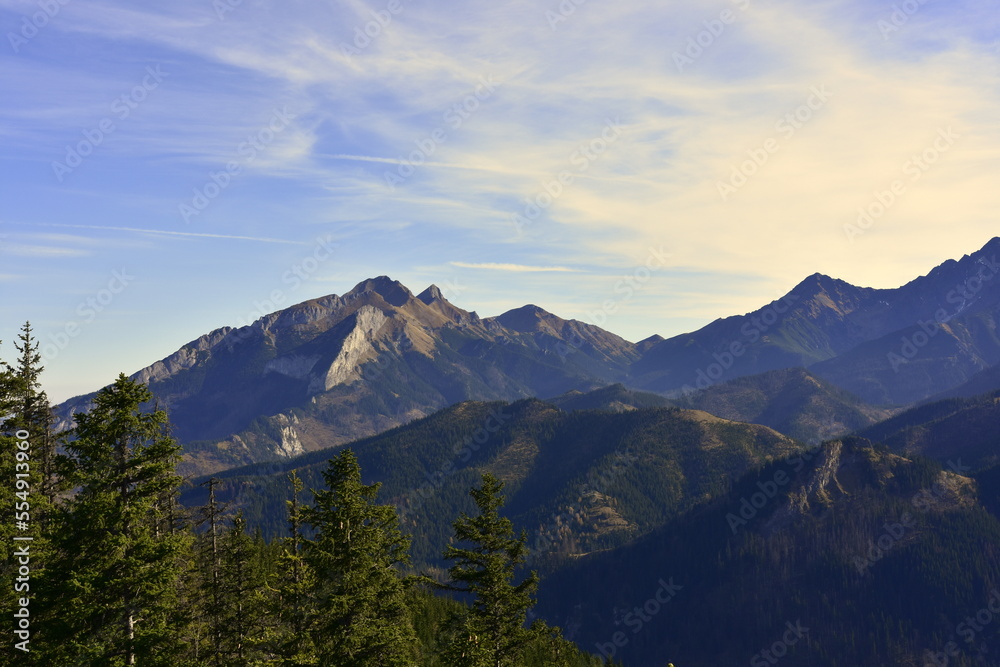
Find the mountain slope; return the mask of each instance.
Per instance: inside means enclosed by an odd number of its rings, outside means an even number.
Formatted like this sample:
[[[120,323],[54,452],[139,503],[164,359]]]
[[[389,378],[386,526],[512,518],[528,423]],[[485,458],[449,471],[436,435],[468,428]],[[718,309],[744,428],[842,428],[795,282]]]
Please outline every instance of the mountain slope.
[[[661,395],[631,390],[622,384],[619,383],[587,392],[574,391],[552,398],[545,400],[565,411],[588,410],[600,410],[617,412],[636,409],[658,407],[675,407],[675,403]]]
[[[555,395],[573,389],[588,389],[624,378],[630,363],[639,357],[632,344],[593,325],[559,318],[533,306],[485,319],[449,304],[434,285],[415,297],[405,286],[384,276],[364,281],[342,297],[334,295],[308,301],[271,314],[242,329],[219,329],[185,346],[176,353],[132,376],[148,384],[159,404],[169,411],[175,434],[184,447],[183,473],[206,473],[256,461],[290,456],[380,432],[463,400],[511,399],[539,395]],[[66,402],[57,410],[67,423],[71,412],[86,408],[92,395]]]
[[[509,403],[464,402],[380,435],[352,443],[367,480],[382,482],[382,497],[400,507],[405,528],[414,534],[413,559],[418,564],[437,563],[450,534],[450,524],[460,511],[472,511],[468,491],[487,470],[507,482],[507,511],[515,523],[528,531],[534,562],[545,563],[556,554],[577,554],[621,544],[652,529],[678,513],[726,491],[732,479],[772,458],[785,456],[802,446],[764,426],[734,423],[701,412],[664,408],[642,409],[618,413],[598,411],[565,412],[535,399]],[[288,493],[287,471],[297,469],[308,488],[321,484],[320,474],[333,450],[322,450],[279,462],[263,463],[214,475],[222,481],[216,491],[218,498],[243,508],[248,521],[271,535],[285,533],[284,502]],[[181,499],[187,507],[204,502],[204,487],[193,486]]]
[[[895,451],[907,454],[918,454],[944,463],[961,460],[962,464],[974,470],[1000,464],[1000,390],[981,397],[947,399],[915,407],[887,420],[859,432],[860,436],[885,444]]]
[[[811,456],[771,464],[742,478],[724,498],[691,511],[633,544],[580,558],[549,576],[539,594],[539,613],[584,647],[620,659],[629,667],[660,667],[668,661],[691,667],[745,664],[830,666],[853,665],[996,664],[983,656],[1000,649],[997,628],[979,626],[970,638],[967,619],[989,604],[1000,576],[1000,522],[979,505],[972,480],[936,467],[927,461],[905,459],[857,438],[828,442]],[[948,646],[948,663],[938,660]]]
[[[1000,364],[996,364],[977,373],[964,383],[935,395],[931,400],[942,400],[950,398],[971,398],[1000,390]]]
[[[813,443],[862,429],[890,416],[890,411],[869,406],[848,392],[814,376],[805,369],[778,370],[731,380],[673,400],[678,406],[703,410],[727,419],[766,425],[786,435],[806,442]]]

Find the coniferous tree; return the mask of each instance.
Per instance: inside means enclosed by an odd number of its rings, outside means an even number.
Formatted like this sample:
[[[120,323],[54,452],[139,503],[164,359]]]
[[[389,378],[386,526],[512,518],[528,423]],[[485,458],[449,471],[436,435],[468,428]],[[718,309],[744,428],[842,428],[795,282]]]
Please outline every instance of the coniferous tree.
[[[13,402],[4,420],[4,430],[14,433],[20,430],[27,433],[31,448],[30,457],[31,487],[34,498],[32,502],[32,519],[40,529],[44,528],[57,494],[62,491],[56,470],[56,447],[57,435],[53,432],[54,418],[47,396],[41,385],[40,378],[43,369],[38,341],[34,337],[30,322],[25,322],[14,345],[18,354],[15,364],[9,368],[12,374],[11,397]]]
[[[272,653],[279,658],[277,664],[289,667],[304,667],[317,665],[308,626],[313,617],[311,593],[315,585],[315,576],[303,556],[304,539],[302,534],[303,508],[299,498],[305,485],[293,470],[288,476],[291,484],[291,499],[286,501],[289,527],[289,536],[282,541],[273,580],[272,599],[272,616],[274,626],[270,643],[273,647]]]
[[[182,552],[188,547],[187,536],[163,529],[169,509],[163,499],[178,487],[180,479],[173,471],[179,458],[179,446],[167,434],[167,417],[163,411],[142,412],[141,406],[152,398],[148,388],[121,375],[113,384],[97,393],[90,413],[76,415],[75,438],[66,443],[65,473],[75,492],[55,514],[54,541],[59,551],[51,569],[57,570],[46,591],[49,629],[48,664],[170,665],[179,650],[174,606]]]
[[[30,322],[26,322],[22,327],[15,345],[18,355],[15,368],[15,373],[20,379],[17,398],[17,411],[25,424],[40,421],[49,410],[48,399],[41,387],[40,376],[44,369],[41,365],[41,356],[39,352],[39,343],[34,337]]]
[[[201,606],[211,640],[212,664],[218,667],[223,665],[222,635],[226,627],[221,596],[221,571],[219,537],[222,511],[216,501],[215,489],[219,480],[213,476],[203,484],[209,488],[208,504],[202,508],[203,522],[209,525],[201,540],[201,560],[202,588],[204,602]]]
[[[469,593],[474,596],[473,603],[450,647],[449,658],[457,667],[503,667],[519,665],[527,641],[535,634],[524,627],[528,610],[534,605],[532,596],[537,587],[538,578],[534,571],[518,584],[513,583],[517,569],[527,556],[526,534],[515,537],[511,521],[499,514],[504,502],[503,483],[489,472],[482,475],[482,486],[470,491],[480,514],[473,517],[463,514],[454,522],[455,538],[461,546],[449,546],[443,557],[456,562],[449,568],[452,589]]]
[[[219,617],[222,623],[220,634],[220,663],[230,667],[244,667],[259,664],[264,655],[261,649],[265,618],[266,602],[265,575],[263,557],[263,540],[247,534],[245,521],[241,513],[237,513],[228,529],[224,532],[219,541]]]
[[[55,419],[46,393],[42,388],[40,377],[44,370],[37,340],[29,322],[25,322],[15,344],[18,355],[15,371],[19,392],[15,427],[26,430],[30,435],[31,451],[32,517],[42,540],[35,545],[36,558],[35,569],[40,574],[45,563],[47,544],[44,535],[55,507],[57,494],[66,489],[56,468],[58,434],[54,432]]]
[[[315,505],[302,511],[304,519],[316,532],[315,539],[306,542],[305,559],[316,576],[315,595],[316,615],[310,627],[320,665],[351,667],[374,667],[407,666],[415,664],[416,638],[406,600],[406,588],[397,566],[408,562],[409,539],[400,532],[395,506],[375,504],[379,484],[363,485],[358,460],[349,448],[331,460],[323,475],[327,488],[315,492]]]

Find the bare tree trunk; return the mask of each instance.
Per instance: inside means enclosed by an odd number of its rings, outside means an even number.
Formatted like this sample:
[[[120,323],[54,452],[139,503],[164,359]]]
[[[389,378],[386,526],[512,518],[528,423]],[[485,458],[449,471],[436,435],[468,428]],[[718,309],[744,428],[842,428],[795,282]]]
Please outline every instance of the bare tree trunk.
[[[134,649],[135,643],[135,619],[132,609],[127,609],[125,613],[125,627],[128,640],[127,645],[126,664],[132,666],[136,665],[136,658]]]
[[[214,662],[217,666],[221,665],[221,623],[218,617],[220,604],[219,597],[220,593],[219,574],[219,561],[217,537],[217,512],[215,496],[215,490],[218,480],[213,477],[208,481],[209,493],[210,520],[212,547],[212,579],[214,612],[213,629],[215,656]]]

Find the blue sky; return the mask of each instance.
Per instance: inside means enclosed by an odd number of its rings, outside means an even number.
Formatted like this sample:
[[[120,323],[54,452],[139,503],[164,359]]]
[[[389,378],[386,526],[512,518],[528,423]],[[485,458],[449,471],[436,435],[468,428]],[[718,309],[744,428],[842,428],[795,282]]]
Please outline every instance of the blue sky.
[[[45,381],[54,400],[97,389],[121,371],[133,373],[215,327],[244,324],[263,312],[329,293],[343,293],[366,277],[387,274],[418,291],[435,282],[454,303],[486,317],[531,302],[565,317],[595,322],[631,340],[690,331],[720,317],[757,309],[817,270],[863,286],[896,287],[945,260],[976,250],[995,234],[1000,198],[1000,16],[991,2],[798,2],[747,0],[690,3],[587,0],[448,2],[437,0],[176,0],[156,6],[84,0],[0,1],[0,354],[9,359],[19,323],[30,319],[47,349]]]

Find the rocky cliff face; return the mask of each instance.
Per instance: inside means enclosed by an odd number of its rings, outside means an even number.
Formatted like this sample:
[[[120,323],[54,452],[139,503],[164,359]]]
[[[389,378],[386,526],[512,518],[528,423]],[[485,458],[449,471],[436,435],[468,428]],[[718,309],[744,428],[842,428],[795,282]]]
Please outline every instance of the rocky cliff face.
[[[310,395],[328,391],[335,386],[360,377],[358,373],[362,360],[375,354],[373,342],[380,329],[387,323],[388,319],[382,311],[370,306],[364,306],[354,313],[355,323],[350,332],[344,339],[340,350],[330,365],[321,373],[312,373],[308,391]]]

